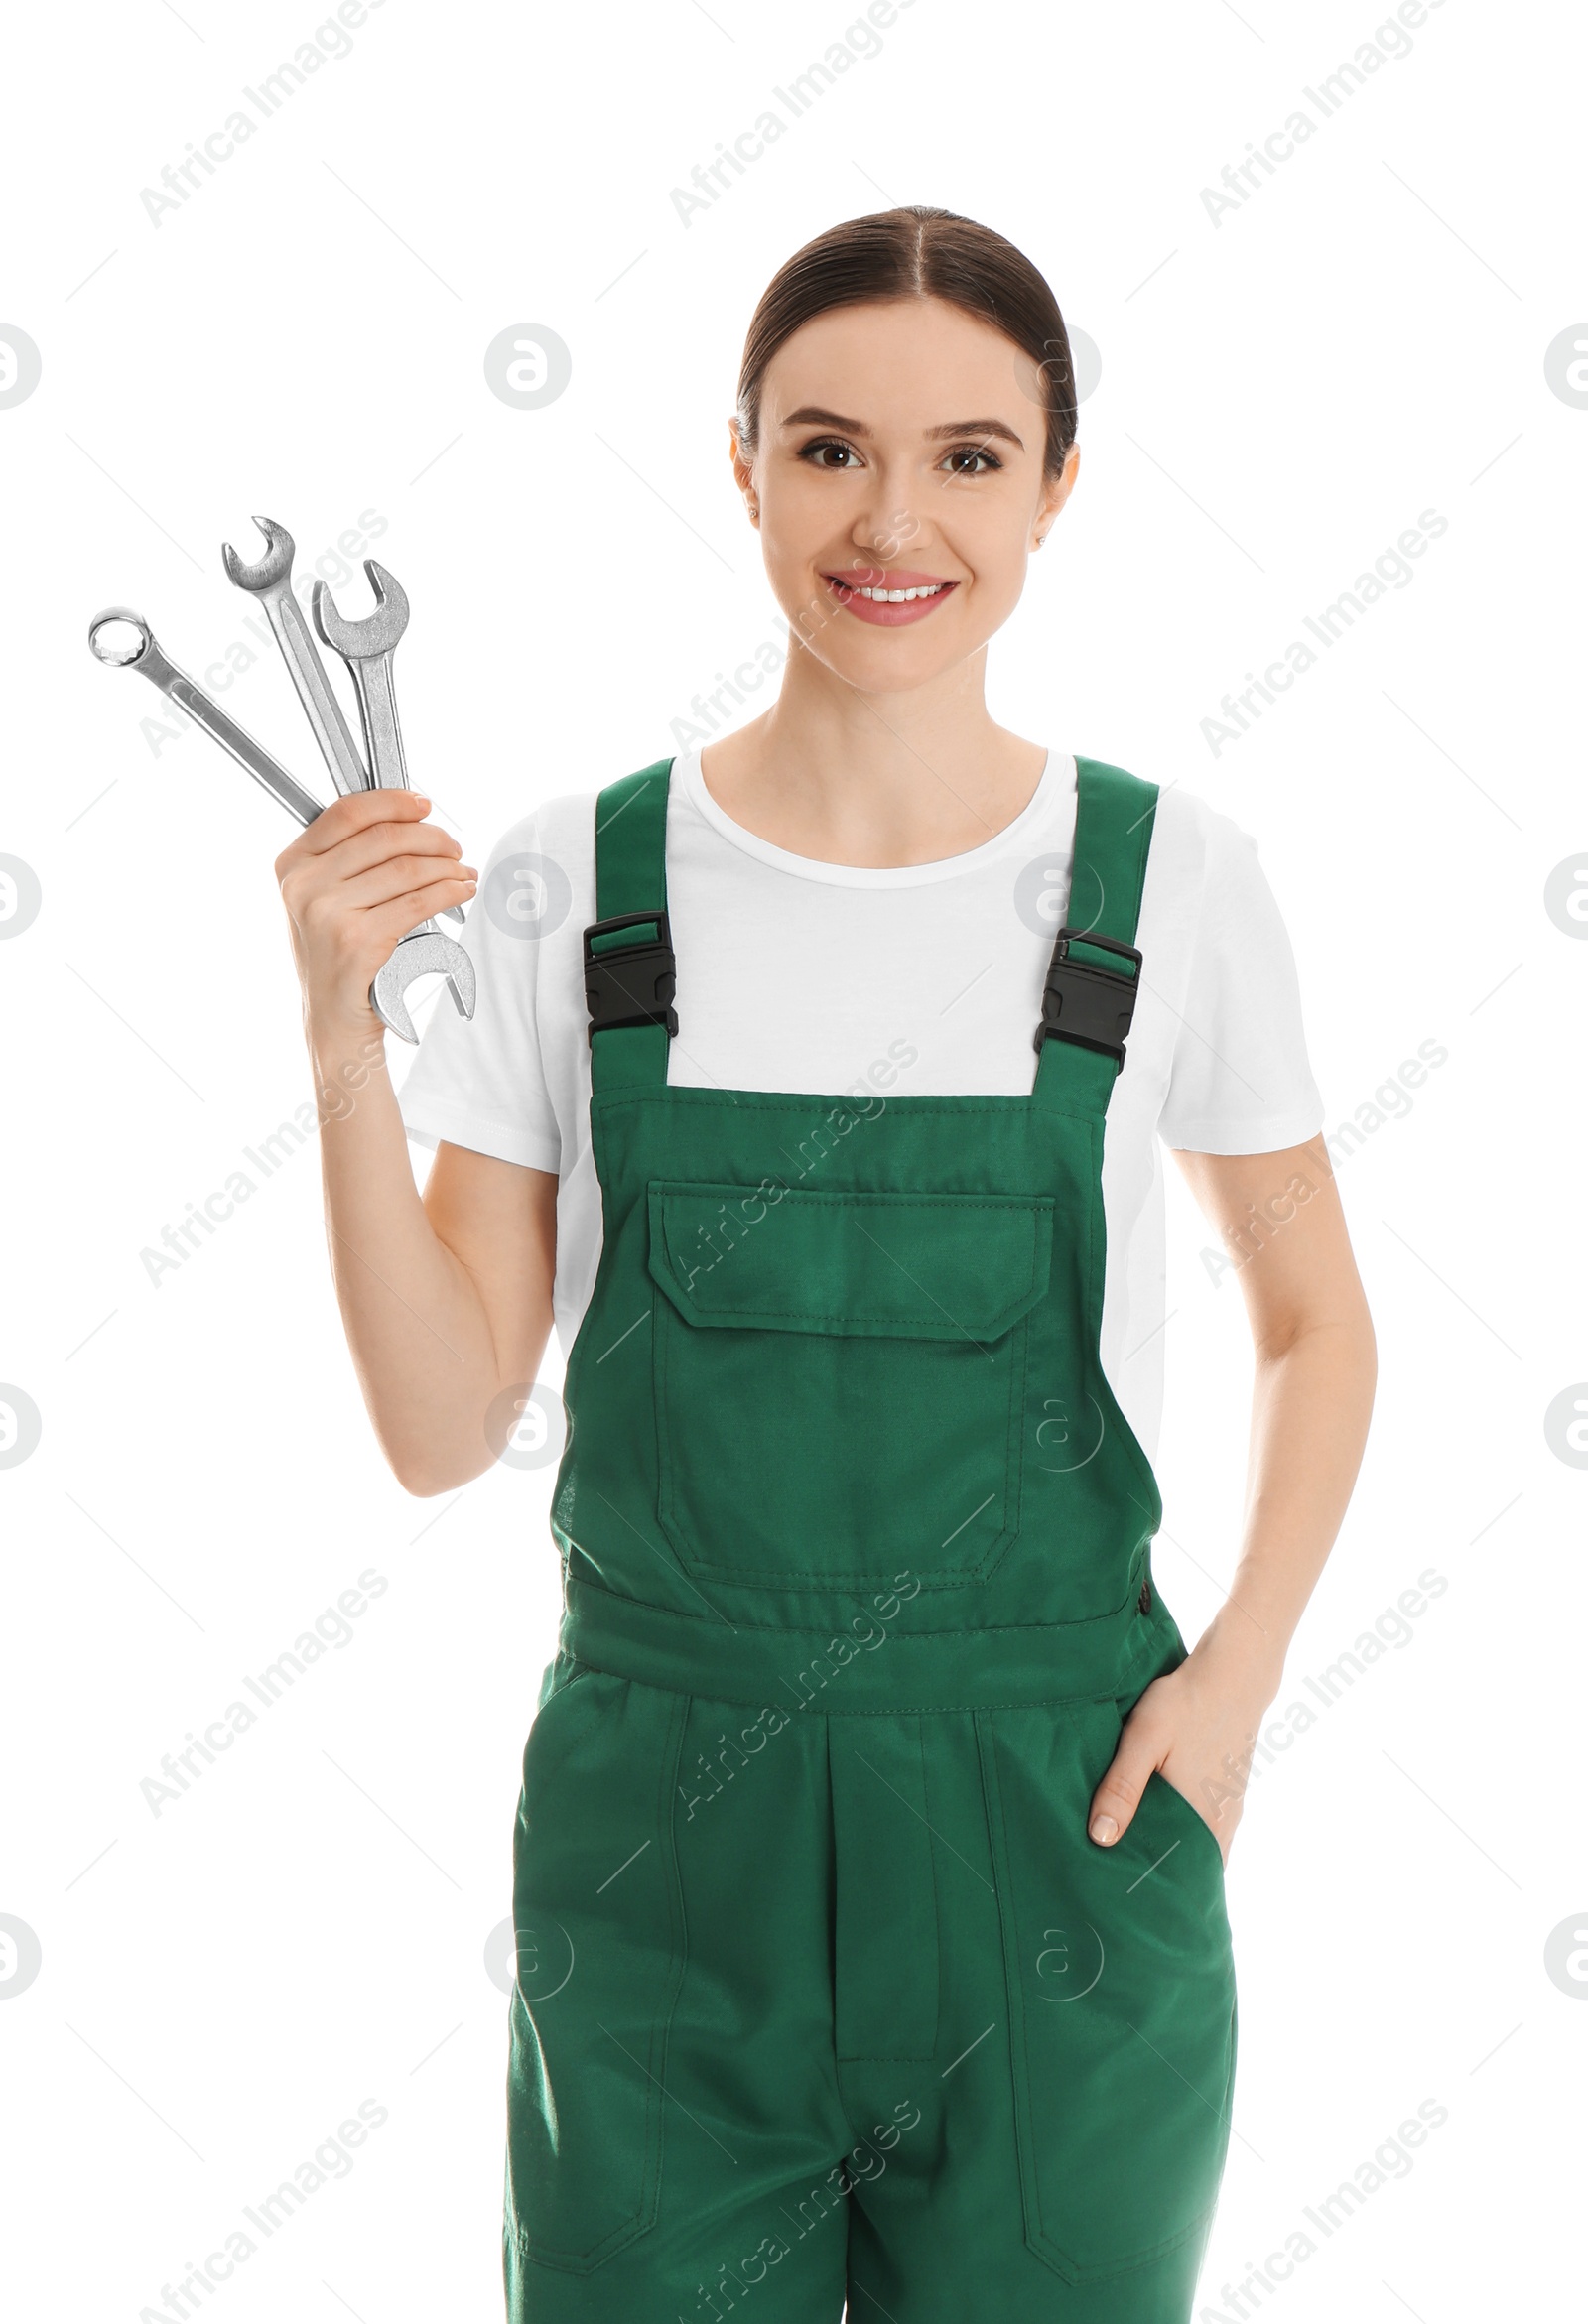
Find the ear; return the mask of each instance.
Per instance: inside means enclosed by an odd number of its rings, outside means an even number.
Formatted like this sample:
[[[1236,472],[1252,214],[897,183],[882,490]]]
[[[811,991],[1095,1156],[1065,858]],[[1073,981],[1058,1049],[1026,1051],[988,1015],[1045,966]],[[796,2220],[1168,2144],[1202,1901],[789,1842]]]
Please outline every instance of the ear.
[[[737,414],[731,414],[728,418],[730,459],[736,484],[745,501],[752,524],[758,528],[759,518],[758,500],[753,479],[753,463],[745,453],[740,441]]]
[[[1069,497],[1078,476],[1080,460],[1080,446],[1072,441],[1063,469],[1057,477],[1045,476],[1037,507],[1033,514],[1030,546],[1033,550],[1040,545],[1052,528]]]

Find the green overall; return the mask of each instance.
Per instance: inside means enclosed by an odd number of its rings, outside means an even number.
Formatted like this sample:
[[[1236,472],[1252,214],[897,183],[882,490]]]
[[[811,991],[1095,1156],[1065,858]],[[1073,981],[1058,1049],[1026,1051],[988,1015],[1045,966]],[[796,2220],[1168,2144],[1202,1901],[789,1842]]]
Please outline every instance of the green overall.
[[[1156,1772],[1125,1837],[1106,1849],[1087,1836],[1088,1805],[1142,1688],[1186,1656],[1147,1565],[1162,1506],[1152,1471],[1101,1368],[1103,1129],[1141,964],[1133,943],[1157,790],[1110,765],[1080,763],[1070,930],[1056,939],[1028,1095],[837,1097],[667,1086],[674,983],[664,848],[670,759],[604,789],[596,803],[598,915],[584,944],[604,1247],[564,1387],[570,1430],[551,1516],[564,1567],[564,1621],[526,1745],[516,1833],[504,2266],[510,2324],[1183,2324],[1225,2159],[1237,2035],[1220,1846],[1196,1808]]]

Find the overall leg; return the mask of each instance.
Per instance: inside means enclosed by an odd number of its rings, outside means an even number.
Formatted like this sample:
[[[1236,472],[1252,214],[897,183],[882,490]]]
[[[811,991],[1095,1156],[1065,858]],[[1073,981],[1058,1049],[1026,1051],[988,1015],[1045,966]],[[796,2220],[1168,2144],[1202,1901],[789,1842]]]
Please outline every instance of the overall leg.
[[[1120,1731],[1116,1704],[924,1716],[924,1798],[906,1800],[872,1780],[860,1760],[878,1758],[875,1736],[859,1737],[846,1757],[847,1729],[873,1729],[876,1721],[833,1721],[840,1937],[851,1926],[857,1942],[838,1962],[839,1992],[867,1993],[880,2055],[840,2063],[853,2133],[874,2149],[856,2189],[851,2221],[850,2301],[855,2319],[888,2316],[898,2324],[959,2324],[992,2314],[1065,2324],[1186,2324],[1225,2151],[1234,2046],[1233,1975],[1217,1843],[1188,1801],[1155,1777],[1125,1838],[1109,1851],[1086,1840],[1086,1807]],[[874,1868],[899,1863],[898,1819],[915,1826],[917,1809],[930,1824],[910,1876],[917,1892],[890,1910]],[[863,1917],[844,1914],[845,1881],[870,1887],[872,1941],[860,1943]],[[869,1843],[845,1851],[844,1795],[852,1795],[856,1835],[873,1821]],[[914,1991],[919,2015],[913,2028],[901,2019],[899,1992]],[[936,2034],[928,2056],[921,2052],[929,1990]],[[935,1914],[935,1944],[917,1934]]]
[[[512,2000],[504,2264],[509,2324],[694,2324],[746,2311],[755,2324],[839,2324],[848,2223],[840,2162],[847,2140],[832,2052],[832,1857],[824,1721],[694,1699],[595,1671],[573,1677],[544,1704],[528,1741],[515,1857],[520,1985]]]

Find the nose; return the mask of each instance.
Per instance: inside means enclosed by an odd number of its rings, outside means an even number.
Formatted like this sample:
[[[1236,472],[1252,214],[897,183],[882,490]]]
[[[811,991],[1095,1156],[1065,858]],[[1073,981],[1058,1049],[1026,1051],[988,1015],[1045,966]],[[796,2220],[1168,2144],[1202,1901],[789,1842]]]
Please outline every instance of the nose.
[[[895,504],[885,502],[877,508],[866,512],[859,518],[852,532],[852,540],[864,557],[883,566],[897,559],[906,546],[919,547],[924,528],[918,514],[905,503]]]

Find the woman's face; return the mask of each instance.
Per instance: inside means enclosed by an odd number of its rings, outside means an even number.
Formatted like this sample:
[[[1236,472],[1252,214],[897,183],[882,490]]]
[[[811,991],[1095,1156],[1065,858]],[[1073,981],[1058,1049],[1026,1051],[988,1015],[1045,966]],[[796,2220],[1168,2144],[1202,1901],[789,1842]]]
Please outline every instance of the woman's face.
[[[759,448],[752,463],[734,453],[735,472],[761,536],[768,579],[794,633],[838,676],[869,693],[916,688],[979,650],[1009,616],[1022,590],[1028,555],[1069,496],[1080,458],[1073,446],[1062,478],[1044,480],[1045,416],[1037,367],[1010,339],[944,301],[929,297],[844,307],[816,317],[784,342],[763,375]],[[897,602],[866,596],[865,589],[928,591]]]

